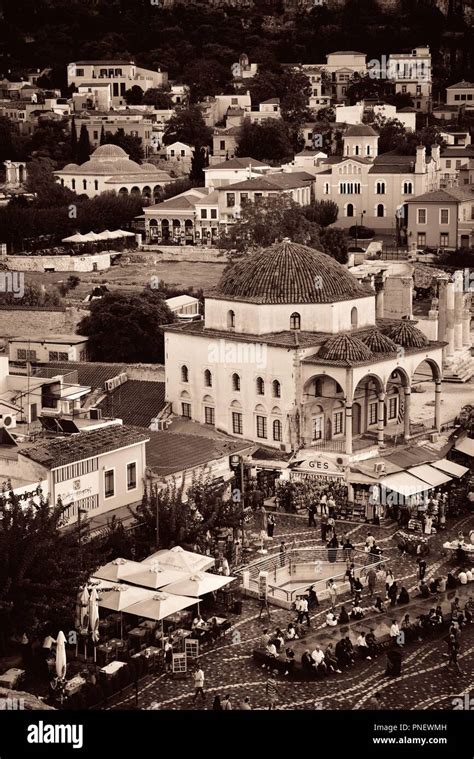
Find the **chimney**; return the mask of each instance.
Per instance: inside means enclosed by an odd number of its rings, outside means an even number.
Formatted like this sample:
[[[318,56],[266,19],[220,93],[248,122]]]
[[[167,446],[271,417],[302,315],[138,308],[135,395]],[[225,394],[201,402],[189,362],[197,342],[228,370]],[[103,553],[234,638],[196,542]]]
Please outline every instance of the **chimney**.
[[[418,145],[416,149],[415,173],[419,174],[422,173],[426,173],[426,149],[424,145]]]
[[[433,144],[431,147],[431,153],[432,159],[436,162],[437,166],[437,169],[440,165],[440,145],[438,144]]]

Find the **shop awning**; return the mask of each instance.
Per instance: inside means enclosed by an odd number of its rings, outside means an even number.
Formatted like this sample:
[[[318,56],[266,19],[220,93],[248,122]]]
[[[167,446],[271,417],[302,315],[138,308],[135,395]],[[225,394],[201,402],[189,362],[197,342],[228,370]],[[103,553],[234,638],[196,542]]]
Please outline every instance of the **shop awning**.
[[[450,475],[429,465],[425,464],[414,467],[409,470],[409,473],[428,483],[434,487],[444,484],[452,479]]]
[[[392,490],[404,496],[412,496],[425,491],[430,490],[432,486],[407,472],[400,472],[388,476],[380,481],[380,485],[381,485],[390,490]]]
[[[462,477],[468,470],[468,468],[460,465],[449,460],[445,458],[432,462],[430,466],[434,467],[453,476],[458,477]]]
[[[455,446],[456,450],[469,456],[474,457],[474,438],[465,437],[461,440],[456,441]]]

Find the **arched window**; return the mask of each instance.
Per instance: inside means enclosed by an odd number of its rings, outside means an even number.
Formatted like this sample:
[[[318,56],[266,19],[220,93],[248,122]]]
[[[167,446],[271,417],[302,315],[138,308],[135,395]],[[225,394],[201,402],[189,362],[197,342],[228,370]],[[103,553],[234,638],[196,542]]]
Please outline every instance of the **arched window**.
[[[315,379],[314,384],[314,395],[317,397],[321,397],[323,393],[323,383],[322,379],[318,378],[320,379]]]
[[[384,204],[378,204],[376,209],[376,213],[377,217],[384,217],[385,215],[385,208]]]
[[[240,377],[236,372],[232,376],[232,387],[233,391],[240,391],[241,388]]]
[[[227,314],[227,328],[230,329],[235,328],[235,313],[233,310],[229,310]]]
[[[295,312],[291,314],[290,319],[290,329],[295,330],[299,330],[301,327],[301,318],[299,313]]]
[[[360,152],[360,148],[359,145],[356,145],[354,149],[354,154],[357,156],[359,156]]]
[[[212,374],[210,370],[206,369],[204,372],[204,385],[207,387],[212,387]]]
[[[281,385],[279,381],[278,380],[274,380],[272,384],[272,391],[273,397],[278,398],[282,397],[281,396]]]
[[[348,203],[346,209],[346,216],[349,217],[353,217],[354,215],[354,207],[352,203]]]
[[[385,194],[385,190],[386,186],[384,181],[380,181],[376,183],[376,194]]]
[[[94,180],[94,188],[97,192],[99,188],[98,187],[98,180]]]
[[[87,188],[87,181],[85,178],[83,181],[83,189],[86,190]]]
[[[403,184],[403,194],[412,194],[413,192],[413,185],[411,181],[405,181]]]
[[[366,147],[366,155],[369,156],[371,155],[371,147],[372,146],[368,145]]]
[[[264,380],[260,377],[258,377],[256,381],[256,391],[258,395],[264,395],[265,390],[264,387]]]
[[[76,180],[74,179],[73,178],[71,182],[72,190],[75,190],[76,186]]]
[[[351,311],[351,328],[356,328],[358,325],[358,312],[356,307],[353,307]]]
[[[281,442],[282,438],[282,424],[280,420],[274,420],[272,425],[273,429],[273,440],[276,441]]]
[[[183,365],[181,368],[181,381],[187,383],[189,380],[189,374],[188,369],[186,365]]]

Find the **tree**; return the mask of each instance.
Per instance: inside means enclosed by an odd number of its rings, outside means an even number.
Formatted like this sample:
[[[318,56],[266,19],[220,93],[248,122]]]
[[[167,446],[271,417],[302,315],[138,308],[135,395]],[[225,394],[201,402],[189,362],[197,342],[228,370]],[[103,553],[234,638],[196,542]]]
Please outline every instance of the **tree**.
[[[53,173],[55,169],[55,164],[50,158],[42,157],[38,157],[27,163],[27,174],[26,187],[27,191],[36,195],[35,207],[48,207],[73,202],[77,197],[74,192],[62,186],[55,181]]]
[[[250,202],[244,204],[241,211],[240,219],[230,226],[228,232],[220,236],[219,245],[222,250],[245,253],[271,244],[288,236],[292,241],[310,245],[316,248],[319,244],[319,227],[306,218],[301,207],[290,197],[282,192],[266,197],[258,198],[254,203]]]
[[[310,205],[304,208],[305,215],[308,220],[317,224],[322,227],[326,227],[336,222],[338,217],[338,207],[336,202],[327,200],[329,201],[316,201]]]
[[[376,98],[381,100],[386,99],[386,95],[392,95],[394,89],[393,82],[384,78],[376,78],[367,74],[363,76],[354,75],[347,87],[346,92],[346,96],[349,100],[350,105],[354,105],[359,101],[372,98]]]
[[[158,109],[172,109],[174,106],[171,94],[163,89],[155,88],[149,88],[144,94],[142,100],[142,105],[151,105]]]
[[[71,155],[74,163],[76,161],[77,157],[78,143],[77,132],[75,118],[73,115],[71,122],[71,132],[70,137]]]
[[[249,156],[259,161],[280,162],[291,159],[294,153],[287,125],[282,120],[266,119],[259,123],[251,123],[249,119],[245,119],[241,128],[235,155],[243,157]]]
[[[202,186],[204,183],[204,169],[206,166],[206,153],[205,148],[195,148],[192,159],[190,176],[190,180],[197,186]]]
[[[208,475],[204,474],[195,478],[189,488],[185,489],[184,483],[178,484],[175,480],[162,489],[154,483],[148,488],[136,513],[140,526],[138,530],[151,539],[151,546],[156,546],[156,510],[159,514],[159,548],[171,548],[176,545],[193,549],[197,543],[201,550],[206,549],[206,533],[214,534],[222,527],[239,527],[243,516],[243,508],[241,502],[225,501],[223,495],[226,488],[225,484],[216,485]]]
[[[212,130],[205,123],[200,109],[196,106],[191,106],[186,108],[180,108],[171,118],[168,123],[164,134],[163,141],[165,145],[169,145],[177,141],[179,141],[197,148],[210,145],[212,137]]]
[[[379,133],[378,149],[378,153],[381,154],[395,150],[404,141],[407,134],[405,127],[398,119],[388,119],[385,117],[378,115],[375,119],[372,125],[375,130]]]
[[[124,98],[128,106],[129,105],[138,105],[142,104],[144,92],[142,88],[137,85],[133,85],[130,89],[126,90],[124,94]]]
[[[222,65],[219,61],[207,58],[202,58],[191,62],[184,68],[183,75],[183,79],[190,88],[190,103],[197,103],[209,96],[213,97],[221,92],[231,80],[231,71],[229,67]]]
[[[174,317],[162,297],[150,289],[146,289],[141,293],[109,293],[99,300],[92,302],[89,315],[83,318],[78,326],[78,334],[89,336],[88,349],[92,361],[162,363],[164,359],[163,347],[164,343],[163,334],[159,328],[164,324],[168,324],[174,321]],[[114,340],[110,340],[110,335],[114,335]]]
[[[47,306],[61,306],[61,297],[56,289],[46,290],[44,286],[33,283],[24,283],[23,295],[19,298],[17,293],[11,292],[0,292],[0,304],[5,305],[38,306],[42,307]]]
[[[11,120],[4,116],[0,116],[0,163],[6,160],[15,160],[15,153],[13,145],[13,130]]]
[[[101,126],[100,139],[100,145],[104,145],[106,142],[106,137],[105,132],[104,125]]]
[[[325,253],[333,258],[340,263],[343,264],[347,263],[348,257],[347,241],[343,230],[332,227],[325,227],[320,232],[321,250]]]
[[[81,126],[77,150],[77,163],[80,165],[86,162],[89,158],[91,152],[91,148],[88,131],[86,125],[82,124]]]
[[[113,144],[122,148],[129,156],[130,160],[134,161],[139,163],[144,157],[144,153],[142,140],[139,136],[126,135],[123,128],[119,128],[115,133],[107,132],[104,139],[104,144]]]
[[[53,506],[42,495],[25,503],[13,494],[10,483],[6,483],[0,496],[0,634],[7,638],[13,633],[41,633],[43,625],[48,624],[51,630],[73,629],[74,607],[78,588],[88,577],[100,562],[86,541],[80,539],[85,528],[76,526],[63,530],[69,508],[59,503]]]

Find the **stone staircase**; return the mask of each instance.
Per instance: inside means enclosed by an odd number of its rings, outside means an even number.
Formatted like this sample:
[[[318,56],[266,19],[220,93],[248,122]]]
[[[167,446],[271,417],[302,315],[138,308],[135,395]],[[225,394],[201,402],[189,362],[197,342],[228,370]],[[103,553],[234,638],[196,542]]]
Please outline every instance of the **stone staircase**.
[[[445,367],[443,374],[443,381],[450,382],[464,383],[469,381],[474,375],[474,358],[468,349],[458,357],[455,356],[454,361]]]

